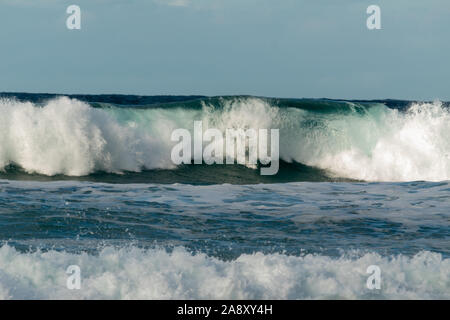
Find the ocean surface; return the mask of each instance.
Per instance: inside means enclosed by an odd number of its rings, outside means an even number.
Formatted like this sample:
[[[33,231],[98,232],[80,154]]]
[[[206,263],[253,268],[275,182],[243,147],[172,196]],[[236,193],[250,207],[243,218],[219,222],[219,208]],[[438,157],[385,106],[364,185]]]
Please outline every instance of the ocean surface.
[[[450,299],[450,105],[444,101],[422,102],[390,100],[368,101],[350,101],[323,99],[281,99],[245,96],[219,97],[183,96],[62,95],[16,93],[0,93],[0,299],[443,299]],[[171,133],[178,128],[193,129],[193,122],[200,119],[206,127],[222,130],[229,128],[280,129],[280,171],[274,176],[260,176],[260,166],[191,164],[176,166],[171,160]],[[68,290],[66,268],[75,264],[81,269],[81,289]],[[369,289],[367,267],[377,265],[381,271],[381,289]]]

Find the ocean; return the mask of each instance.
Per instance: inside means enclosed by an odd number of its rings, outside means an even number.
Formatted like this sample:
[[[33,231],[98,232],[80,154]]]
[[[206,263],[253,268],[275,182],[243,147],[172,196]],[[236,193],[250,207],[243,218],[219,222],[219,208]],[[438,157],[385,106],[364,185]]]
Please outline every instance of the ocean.
[[[284,99],[244,96],[209,97],[193,96],[60,95],[19,93],[1,93],[0,101],[0,299],[450,299],[450,104],[441,101],[426,102],[390,100],[354,101],[323,99]],[[224,131],[229,128],[279,129],[280,168],[276,175],[260,175],[260,166],[193,164],[173,165],[171,133],[178,128],[192,129],[198,119],[207,127]],[[71,291],[67,286],[67,268],[72,265],[80,266],[82,287]],[[380,289],[368,286],[369,266],[377,266],[380,271]]]

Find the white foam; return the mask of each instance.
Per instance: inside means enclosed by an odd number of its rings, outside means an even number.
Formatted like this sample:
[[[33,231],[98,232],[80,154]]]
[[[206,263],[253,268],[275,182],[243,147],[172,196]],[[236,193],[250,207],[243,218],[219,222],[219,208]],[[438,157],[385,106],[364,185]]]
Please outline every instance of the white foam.
[[[381,123],[374,123],[370,117],[359,120],[360,126],[351,140],[356,139],[361,140],[344,148],[339,149],[317,158],[311,159],[306,163],[330,170],[338,176],[369,181],[412,181],[416,180],[437,181],[450,180],[450,113],[442,107],[442,103],[436,102],[432,104],[413,104],[406,113],[400,113],[395,110],[386,110]]]
[[[143,250],[131,247],[119,249],[105,248],[98,255],[74,254],[52,251],[48,252],[20,253],[8,245],[3,245],[0,249],[0,299],[7,299],[328,299],[450,299],[450,259],[443,259],[439,253],[423,252],[411,258],[402,255],[388,258],[371,252],[359,257],[342,256],[338,259],[316,255],[308,255],[301,257],[278,254],[265,255],[260,253],[249,255],[242,255],[235,260],[227,262],[201,254],[192,255],[183,248],[175,248],[171,254],[162,249]],[[68,290],[66,284],[68,275],[64,273],[68,266],[74,264],[81,267],[81,290]],[[369,290],[366,286],[367,277],[366,268],[371,265],[378,265],[381,269],[381,290]]]
[[[365,109],[361,112],[337,112],[319,113],[293,108],[280,108],[272,106],[265,100],[255,98],[223,99],[221,108],[205,104],[202,110],[194,110],[177,108],[140,110],[136,109],[107,108],[97,109],[74,99],[58,98],[41,107],[32,104],[6,100],[0,101],[0,171],[10,164],[18,165],[28,172],[49,175],[62,174],[75,176],[86,175],[100,170],[109,172],[138,171],[145,169],[171,169],[175,167],[170,158],[172,148],[175,143],[170,140],[171,132],[178,127],[193,130],[194,121],[203,120],[203,129],[217,128],[225,132],[226,128],[280,129],[280,158],[285,161],[294,161],[327,170],[335,176],[371,181],[412,181],[416,180],[439,181],[450,180],[450,113],[440,102],[413,104],[407,112],[400,112],[380,105]]]
[[[138,125],[137,121],[119,121],[120,110],[115,114],[102,109],[95,109],[80,101],[63,97],[58,99],[49,101],[44,107],[38,107],[30,103],[23,103],[11,101],[4,101],[0,103],[0,112],[3,116],[0,120],[0,169],[9,164],[18,165],[28,172],[49,175],[62,174],[76,176],[86,175],[95,171],[120,172],[125,170],[134,171],[139,171],[143,168],[170,168],[175,167],[170,160],[170,146],[166,145],[164,139],[165,134],[170,134],[170,127],[176,123],[160,122],[155,114],[155,123],[147,128]]]

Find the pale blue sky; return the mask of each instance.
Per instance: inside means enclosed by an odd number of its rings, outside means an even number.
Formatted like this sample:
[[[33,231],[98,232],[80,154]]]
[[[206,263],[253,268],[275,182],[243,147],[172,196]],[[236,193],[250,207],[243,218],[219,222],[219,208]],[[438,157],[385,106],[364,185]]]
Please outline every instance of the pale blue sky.
[[[407,99],[435,99],[450,100],[450,0],[386,0],[382,1],[350,0],[158,0],[73,0],[69,1],[47,0],[0,0],[0,91],[71,93],[184,94],[224,95],[231,94],[245,94],[282,97],[320,97],[358,99],[392,98]],[[382,30],[369,31],[366,27],[366,9],[371,3],[381,6]],[[67,30],[65,22],[67,17],[66,8],[71,4],[80,5],[82,12],[82,30]]]

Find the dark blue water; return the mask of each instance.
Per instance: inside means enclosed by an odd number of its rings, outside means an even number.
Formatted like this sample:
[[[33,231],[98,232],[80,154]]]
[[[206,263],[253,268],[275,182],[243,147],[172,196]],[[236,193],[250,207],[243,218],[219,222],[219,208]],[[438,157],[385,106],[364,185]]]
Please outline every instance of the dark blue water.
[[[157,244],[163,246],[181,246],[225,259],[231,259],[245,253],[263,252],[267,253],[282,252],[287,254],[316,253],[337,257],[345,250],[354,249],[365,251],[376,251],[384,255],[403,254],[411,256],[423,250],[428,250],[440,253],[448,259],[450,252],[450,184],[446,182],[438,183],[416,182],[402,183],[297,183],[266,185],[223,185],[203,186],[181,185],[124,185],[81,182],[19,182],[2,180],[0,184],[0,233],[3,239],[24,249],[30,246],[51,249],[62,249],[72,252],[97,249],[100,244],[122,244],[131,242],[136,246],[151,247]]]

